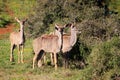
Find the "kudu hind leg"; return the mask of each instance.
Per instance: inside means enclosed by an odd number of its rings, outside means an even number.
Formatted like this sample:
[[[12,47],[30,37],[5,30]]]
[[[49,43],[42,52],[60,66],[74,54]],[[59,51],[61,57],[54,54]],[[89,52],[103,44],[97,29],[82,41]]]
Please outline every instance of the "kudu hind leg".
[[[35,54],[33,58],[33,70],[35,67],[35,62],[38,61],[39,52],[36,53],[35,51]]]
[[[51,53],[50,52],[51,58],[51,65],[54,65],[54,56],[53,55],[55,54]]]
[[[42,49],[37,57],[38,68],[39,66],[40,68],[43,64],[44,62],[45,64],[46,58],[46,54]]]
[[[69,53],[65,53],[64,56],[64,68],[66,68],[64,69],[69,68]]]

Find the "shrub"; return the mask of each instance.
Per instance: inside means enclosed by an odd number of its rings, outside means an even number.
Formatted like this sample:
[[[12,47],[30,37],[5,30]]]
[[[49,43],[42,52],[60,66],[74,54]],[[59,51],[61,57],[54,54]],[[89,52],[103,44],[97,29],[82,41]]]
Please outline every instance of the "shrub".
[[[89,67],[91,67],[90,69],[93,71],[90,71],[94,73],[89,77],[93,78],[96,77],[96,78],[98,77],[100,79],[106,80],[105,77],[107,77],[107,80],[109,80],[113,74],[118,73],[119,69],[120,61],[119,63],[120,58],[119,53],[120,49],[119,51],[120,46],[118,45],[120,45],[119,38],[117,37],[116,37],[112,38],[112,39],[108,41],[98,45],[93,48],[91,53],[87,59],[88,63],[89,63]],[[109,74],[109,76],[104,76],[107,74]],[[89,71],[85,71],[88,73],[89,73]]]

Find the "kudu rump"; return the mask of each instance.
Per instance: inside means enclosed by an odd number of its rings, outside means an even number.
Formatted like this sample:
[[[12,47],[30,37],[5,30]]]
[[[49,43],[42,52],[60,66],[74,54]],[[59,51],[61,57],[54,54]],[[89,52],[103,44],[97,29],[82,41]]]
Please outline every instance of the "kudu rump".
[[[18,32],[12,32],[10,35],[11,51],[10,56],[10,61],[14,61],[13,52],[15,46],[19,47],[18,48],[18,63],[20,63],[20,57],[21,59],[21,63],[23,63],[23,51],[25,39],[24,32],[24,25],[27,19],[26,19],[22,21],[21,21],[17,18],[15,16],[15,20],[20,24],[20,31]]]

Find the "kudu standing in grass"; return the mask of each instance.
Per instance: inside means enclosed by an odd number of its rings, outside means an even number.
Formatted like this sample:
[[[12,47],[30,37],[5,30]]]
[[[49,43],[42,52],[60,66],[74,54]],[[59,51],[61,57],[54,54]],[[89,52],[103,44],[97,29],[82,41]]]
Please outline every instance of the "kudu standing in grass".
[[[69,24],[66,26],[70,26],[71,30],[71,34],[70,35],[65,33],[64,35],[63,33],[63,42],[62,51],[64,58],[64,64],[66,69],[68,65],[68,55],[69,53],[67,52],[71,52],[70,51],[73,47],[77,41],[77,33],[82,33],[78,30],[77,30],[75,26],[73,25],[75,24]],[[54,59],[53,53],[51,53],[51,63],[53,66],[54,62],[53,57]]]
[[[26,19],[22,21],[21,21],[17,18],[15,16],[15,20],[20,24],[20,28],[19,32],[12,32],[10,35],[11,51],[10,56],[10,61],[14,61],[13,52],[14,49],[16,45],[18,49],[18,63],[20,63],[20,59],[21,59],[21,63],[23,63],[23,52],[25,39],[24,32],[24,25],[27,19]]]
[[[43,54],[45,54],[45,52],[50,52],[54,54],[54,58],[55,70],[57,69],[57,53],[61,51],[63,42],[62,35],[63,37],[63,30],[65,26],[63,27],[56,25],[55,26],[55,34],[57,35],[42,35],[42,36],[37,38],[34,40],[33,41],[33,49],[35,53],[33,60],[33,68],[34,70],[35,61],[38,60],[38,56],[39,57],[39,61],[41,61]]]
[[[77,34],[80,33],[82,33],[76,28],[77,27],[73,24],[72,23],[70,27],[71,33],[70,35],[66,34],[63,35],[63,43],[62,52],[64,56],[64,60],[65,58],[64,63],[66,69],[68,66],[68,59],[69,55],[68,57],[69,53],[77,41]]]

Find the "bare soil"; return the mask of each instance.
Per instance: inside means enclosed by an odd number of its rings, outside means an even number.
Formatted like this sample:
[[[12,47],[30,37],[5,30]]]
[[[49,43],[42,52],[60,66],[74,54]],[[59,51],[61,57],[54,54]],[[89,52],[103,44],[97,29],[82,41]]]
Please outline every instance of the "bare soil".
[[[2,35],[7,34],[12,32],[14,28],[14,25],[12,24],[8,24],[8,26],[7,24],[5,28],[0,28],[0,35]]]
[[[2,38],[2,36],[10,33],[14,30],[14,26],[15,27],[13,23],[9,23],[11,24],[7,24],[4,28],[0,28],[0,38]],[[9,13],[7,14],[11,16],[11,19],[14,15],[14,14],[12,10],[8,8],[10,7],[6,6],[6,12]]]

